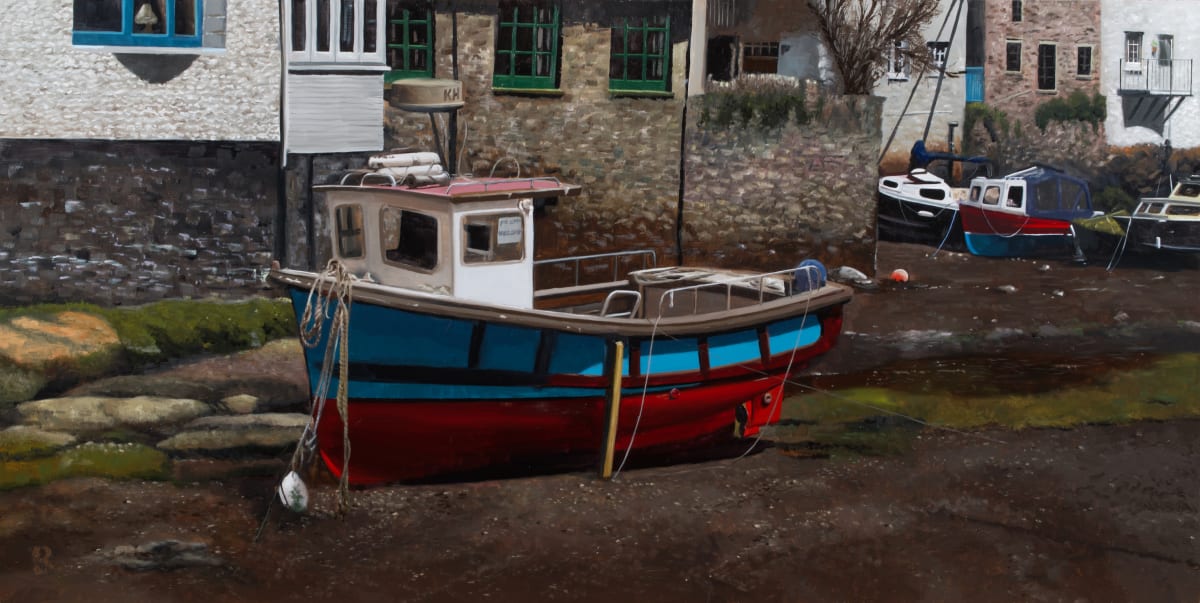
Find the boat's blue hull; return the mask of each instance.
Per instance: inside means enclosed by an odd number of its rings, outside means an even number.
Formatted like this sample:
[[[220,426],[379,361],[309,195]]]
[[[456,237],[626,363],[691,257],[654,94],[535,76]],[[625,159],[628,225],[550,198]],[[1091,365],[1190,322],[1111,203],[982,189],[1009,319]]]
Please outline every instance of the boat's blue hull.
[[[1021,234],[1009,236],[993,234],[963,233],[966,246],[973,255],[993,257],[1024,257],[1062,254],[1072,251],[1072,237],[1054,234],[1040,235],[1027,235]]]

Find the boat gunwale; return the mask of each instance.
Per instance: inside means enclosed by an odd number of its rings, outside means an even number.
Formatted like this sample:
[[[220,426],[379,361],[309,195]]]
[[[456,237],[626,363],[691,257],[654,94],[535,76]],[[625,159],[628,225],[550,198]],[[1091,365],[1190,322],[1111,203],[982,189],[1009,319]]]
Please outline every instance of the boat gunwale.
[[[611,317],[563,312],[544,309],[530,309],[486,304],[437,294],[356,280],[353,286],[353,299],[399,310],[416,311],[444,317],[505,323],[533,328],[555,330],[580,334],[641,337],[657,334],[673,336],[716,334],[758,326],[799,316],[815,315],[820,311],[849,302],[853,298],[852,290],[844,285],[828,282],[815,292],[797,294],[738,308],[654,319],[648,318]],[[284,285],[308,291],[320,275],[307,271],[280,268],[270,270],[269,278]]]

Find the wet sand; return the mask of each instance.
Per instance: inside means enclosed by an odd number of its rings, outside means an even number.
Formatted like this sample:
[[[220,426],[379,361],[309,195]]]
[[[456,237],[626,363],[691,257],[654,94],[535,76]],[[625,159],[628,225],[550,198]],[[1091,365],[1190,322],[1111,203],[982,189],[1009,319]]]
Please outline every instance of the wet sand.
[[[0,601],[532,601],[962,601],[1197,601],[1200,586],[1200,420],[1059,430],[920,431],[907,453],[880,457],[814,457],[767,447],[737,459],[745,444],[725,450],[725,459],[626,470],[609,483],[586,471],[455,483],[396,486],[353,491],[350,513],[339,519],[330,481],[315,480],[313,512],[297,516],[270,502],[277,462],[233,478],[222,461],[196,464],[172,482],[119,482],[79,479],[0,493]],[[863,370],[903,358],[1048,348],[1066,356],[1113,348],[1198,351],[1200,271],[1188,266],[1078,266],[1062,261],[991,260],[933,251],[930,247],[884,243],[879,256],[880,274],[904,267],[913,279],[858,295],[847,313],[846,335],[834,354],[811,368],[824,373]],[[194,553],[143,556],[160,568],[129,569],[130,548],[169,541],[186,543]],[[238,370],[215,359],[172,370],[230,376]],[[294,370],[285,363],[263,363],[254,370]],[[258,542],[253,540],[264,516],[268,517]]]

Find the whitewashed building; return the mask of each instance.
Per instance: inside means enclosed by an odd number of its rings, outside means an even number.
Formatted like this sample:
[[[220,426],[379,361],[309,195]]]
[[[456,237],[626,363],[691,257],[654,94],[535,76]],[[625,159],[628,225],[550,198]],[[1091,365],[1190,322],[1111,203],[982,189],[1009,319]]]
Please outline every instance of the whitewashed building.
[[[900,48],[889,58],[886,71],[875,87],[874,94],[885,99],[882,116],[883,155],[880,169],[890,173],[906,169],[910,151],[916,141],[924,139],[929,149],[944,151],[961,148],[961,126],[966,99],[966,53],[967,9],[965,0],[941,0],[941,12],[925,27],[924,35],[927,45],[940,65],[944,65],[944,78],[935,70],[919,73],[903,60]]]
[[[279,141],[280,57],[278,38],[278,4],[266,0],[7,0],[0,26],[0,73],[4,73],[4,93],[0,95],[0,138],[155,140],[202,140]]]
[[[1106,57],[1101,70],[1102,93],[1106,95],[1108,111],[1105,126],[1108,144],[1121,147],[1141,144],[1164,144],[1168,139],[1174,148],[1191,148],[1200,146],[1200,102],[1194,96],[1195,59],[1200,52],[1200,6],[1193,0],[1102,0],[1101,17],[1101,56]]]

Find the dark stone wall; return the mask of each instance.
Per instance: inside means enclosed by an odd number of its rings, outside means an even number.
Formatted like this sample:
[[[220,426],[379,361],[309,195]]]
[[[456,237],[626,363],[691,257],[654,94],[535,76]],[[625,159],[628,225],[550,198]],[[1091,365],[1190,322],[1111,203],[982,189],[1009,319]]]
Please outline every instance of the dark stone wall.
[[[272,257],[279,200],[277,142],[233,142],[30,140],[0,139],[0,265],[0,304],[9,305],[40,302],[85,301],[108,305],[140,303],[166,298],[205,297],[236,298],[259,292]]]

